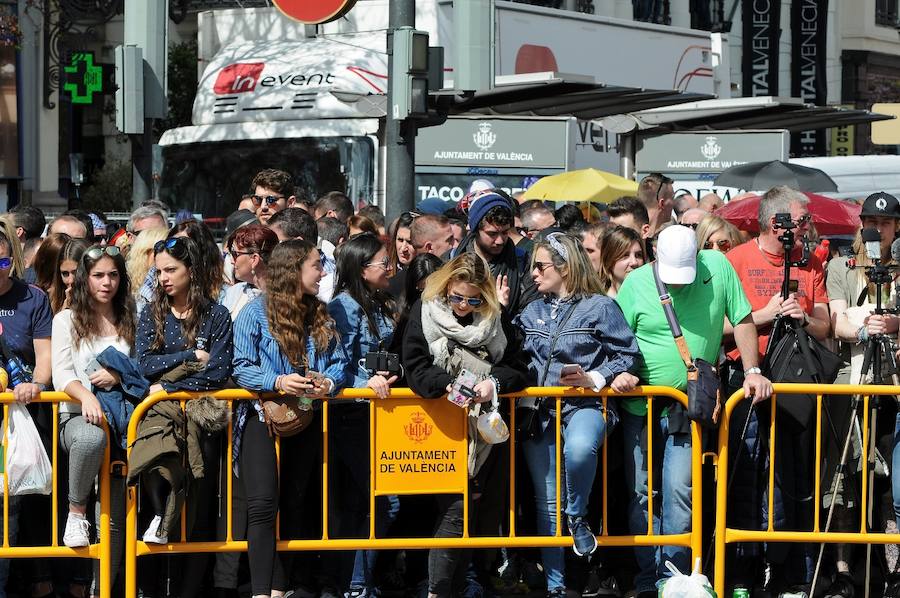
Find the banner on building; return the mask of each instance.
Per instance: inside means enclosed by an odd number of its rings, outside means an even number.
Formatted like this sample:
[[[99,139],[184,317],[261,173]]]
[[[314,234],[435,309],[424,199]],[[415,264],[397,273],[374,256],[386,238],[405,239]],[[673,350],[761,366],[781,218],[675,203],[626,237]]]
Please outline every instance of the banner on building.
[[[791,63],[791,95],[816,105],[825,105],[827,98],[826,57],[828,0],[794,0],[791,9],[792,58]],[[826,150],[826,130],[811,130],[792,134],[791,154],[796,157],[825,155]]]
[[[778,96],[778,76],[781,0],[743,0],[742,5],[743,39],[742,64],[743,81],[742,81],[743,96]]]

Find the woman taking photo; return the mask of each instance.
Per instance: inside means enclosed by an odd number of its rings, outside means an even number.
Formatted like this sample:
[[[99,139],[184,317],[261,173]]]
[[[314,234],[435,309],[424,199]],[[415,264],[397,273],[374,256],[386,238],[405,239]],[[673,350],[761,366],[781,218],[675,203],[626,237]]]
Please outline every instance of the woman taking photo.
[[[387,252],[379,239],[372,233],[362,233],[342,245],[337,257],[337,279],[334,296],[327,308],[335,323],[340,342],[350,361],[346,372],[347,387],[373,389],[379,398],[386,398],[399,376],[399,372],[369,372],[365,367],[366,356],[371,352],[387,351],[391,348],[397,314],[394,300],[387,294],[389,261]],[[331,410],[333,419],[331,426],[339,440],[332,445],[340,464],[348,471],[352,486],[338,490],[338,506],[343,513],[340,537],[356,537],[367,529],[366,521],[369,509],[369,460],[360,457],[369,453],[369,409],[367,401],[336,403]],[[374,590],[372,576],[377,552],[360,550],[356,552],[348,596],[353,597]],[[376,500],[376,536],[383,536],[396,518],[400,500],[395,496],[378,496]]]
[[[319,254],[315,246],[303,240],[289,240],[278,245],[273,251],[268,264],[266,292],[242,309],[235,323],[235,378],[240,386],[251,391],[266,392],[278,391],[292,397],[321,398],[332,395],[342,387],[348,362],[326,307],[317,297],[320,282],[324,275]],[[258,401],[240,401],[235,414],[233,444],[235,470],[244,487],[248,506],[248,553],[253,598],[266,598],[283,595],[289,583],[275,549],[275,521],[279,500],[279,479],[274,440],[267,428]],[[282,438],[282,477],[290,470],[295,490],[288,494],[299,504],[303,503],[302,494],[315,466],[315,452],[291,450],[290,444],[310,435],[307,430],[289,438]],[[322,376],[309,376],[314,372]]]
[[[189,238],[170,238],[155,245],[154,252],[158,276],[157,299],[141,313],[136,338],[136,351],[144,375],[152,384],[150,392],[166,391],[170,393],[180,391],[205,392],[220,389],[226,384],[232,369],[232,328],[230,315],[225,307],[212,302],[195,271],[203,266],[196,244]],[[191,408],[203,406],[198,400],[188,401],[187,423],[177,402],[165,401],[155,404],[142,422],[129,462],[129,483],[134,484],[141,473],[141,482],[147,492],[154,516],[143,537],[145,542],[166,543],[179,514],[178,506],[187,472],[168,468],[171,461],[158,445],[150,442],[142,443],[146,429],[148,442],[153,437],[152,428],[158,426],[172,430],[171,445],[164,448],[176,454],[188,450],[188,459],[194,480],[203,477],[203,462],[199,448],[201,429],[195,425]],[[182,441],[185,422],[188,426],[187,450]],[[224,407],[220,417],[226,417]]]
[[[102,425],[105,407],[115,413],[123,413],[125,397],[119,383],[126,376],[139,375],[137,364],[130,361],[135,335],[135,312],[124,260],[116,246],[93,246],[84,253],[75,275],[70,308],[62,310],[53,318],[52,349],[53,383],[55,388],[66,393],[77,402],[62,402],[59,408],[59,428],[60,444],[69,457],[69,512],[62,541],[69,547],[82,547],[90,544],[89,524],[86,518],[87,502],[104,457],[106,438]],[[113,478],[110,490],[112,559],[111,568],[113,585],[124,548],[124,478]],[[124,421],[108,421],[117,452],[124,454]],[[93,596],[98,594],[99,571],[95,563]],[[128,399],[136,403],[144,397],[142,392]],[[105,390],[103,406],[95,394]],[[115,398],[111,392],[115,386],[120,390]],[[110,366],[104,368],[98,358]]]
[[[457,347],[477,355],[489,364],[489,375],[474,385],[472,403],[492,402],[497,394],[518,391],[526,386],[525,366],[517,359],[515,329],[503,318],[495,282],[484,260],[474,253],[465,253],[458,256],[428,277],[421,300],[413,306],[404,336],[402,359],[408,383],[415,393],[424,398],[438,398],[448,393],[456,376]],[[503,499],[504,473],[503,451],[489,446],[488,456],[470,479],[470,529],[498,529],[499,521],[479,521],[477,511],[490,509]],[[469,549],[433,549],[429,552],[428,589],[430,597],[446,597],[461,591],[471,554]],[[461,495],[438,496],[439,517],[434,537],[460,537],[463,530],[463,501]]]
[[[226,242],[227,251],[232,258],[236,283],[225,291],[221,303],[227,307],[234,320],[242,308],[266,290],[267,263],[272,252],[278,243],[278,237],[269,227],[259,224],[250,224],[237,229]]]
[[[529,370],[539,386],[577,386],[599,391],[608,385],[615,390],[620,383],[616,378],[634,366],[640,355],[636,340],[615,302],[602,294],[588,255],[574,237],[561,233],[552,233],[534,246],[532,276],[538,291],[550,300],[531,302],[515,321],[525,336],[524,349],[530,359]],[[562,436],[566,495],[563,504],[576,555],[587,557],[597,548],[596,538],[586,520],[589,496],[594,480],[600,446],[618,419],[611,401],[604,413],[600,397],[562,399]],[[554,535],[556,530],[556,497],[558,485],[556,475],[556,402],[552,398],[541,403],[528,439],[522,445],[534,485],[539,535]],[[542,558],[550,596],[565,596],[564,557],[562,548],[542,548]]]
[[[628,273],[644,264],[645,259],[642,240],[639,234],[630,228],[617,226],[606,231],[600,244],[601,250],[601,266],[599,274],[600,292],[611,298],[615,298],[620,287]]]

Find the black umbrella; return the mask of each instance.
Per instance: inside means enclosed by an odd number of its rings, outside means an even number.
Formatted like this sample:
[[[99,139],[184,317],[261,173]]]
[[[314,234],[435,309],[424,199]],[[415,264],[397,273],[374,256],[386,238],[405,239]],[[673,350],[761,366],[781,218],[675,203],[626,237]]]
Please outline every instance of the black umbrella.
[[[781,161],[771,161],[769,162],[753,162],[731,167],[719,174],[715,181],[715,185],[733,187],[751,191],[765,191],[774,186],[785,185],[798,191],[811,192],[837,192],[837,185],[823,170]]]

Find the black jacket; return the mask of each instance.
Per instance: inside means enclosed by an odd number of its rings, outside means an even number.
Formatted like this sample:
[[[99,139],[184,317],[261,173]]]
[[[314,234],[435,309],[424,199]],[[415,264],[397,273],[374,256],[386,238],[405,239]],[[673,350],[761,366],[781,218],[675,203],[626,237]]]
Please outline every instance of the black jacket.
[[[402,349],[402,360],[408,385],[416,394],[424,398],[436,398],[445,395],[447,386],[454,380],[449,373],[435,364],[423,332],[421,300],[412,306],[404,334]],[[521,348],[522,344],[519,334],[504,313],[502,322],[507,341],[505,353],[498,363],[493,366],[490,374],[498,380],[500,393],[514,392],[525,388],[529,383],[527,368]]]
[[[495,278],[503,275],[507,276],[510,289],[510,297],[507,311],[512,316],[516,316],[532,301],[540,297],[529,271],[529,254],[525,251],[516,247],[510,238],[506,243],[501,254],[488,261],[490,271]],[[475,252],[475,236],[478,232],[474,231],[465,236],[453,256],[467,252]]]

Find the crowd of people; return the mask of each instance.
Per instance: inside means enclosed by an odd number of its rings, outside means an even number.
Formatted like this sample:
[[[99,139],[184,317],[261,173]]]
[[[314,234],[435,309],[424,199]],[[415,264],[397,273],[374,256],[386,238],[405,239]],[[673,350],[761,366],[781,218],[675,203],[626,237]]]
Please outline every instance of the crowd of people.
[[[752,238],[712,212],[721,202],[674,197],[671,180],[654,173],[640,182],[638,196],[619,198],[593,223],[573,204],[554,209],[537,200],[521,202],[489,184],[476,185],[460,207],[431,202],[386,224],[378,207],[357,208],[345,194],[333,191],[314,201],[299,197],[289,173],[268,169],[258,173],[228,222],[222,244],[204,223],[153,200],[136,209],[122,231],[108,230],[101,216],[74,210],[48,222],[37,208],[19,207],[0,219],[0,334],[23,373],[8,383],[15,399],[28,407],[49,452],[54,440],[49,406],[31,403],[45,390],[63,391],[73,399],[59,408],[60,492],[64,492],[62,542],[69,547],[88,546],[95,536],[95,482],[108,440],[100,424],[107,422],[112,460],[112,584],[123,583],[125,487],[140,485],[139,538],[157,545],[180,539],[182,505],[188,541],[224,538],[226,479],[234,477],[233,536],[247,541],[250,594],[255,598],[294,595],[360,598],[399,590],[435,598],[521,591],[521,583],[555,598],[568,594],[650,596],[670,574],[666,562],[690,572],[689,549],[680,546],[636,547],[630,557],[597,551],[601,528],[625,534],[678,534],[691,530],[691,422],[679,402],[656,401],[650,418],[647,398],[565,397],[557,415],[555,399],[505,400],[502,395],[531,386],[567,386],[626,392],[645,384],[685,390],[688,371],[661,302],[670,300],[691,356],[717,365],[725,387],[753,397],[734,421],[746,421],[730,498],[736,523],[764,530],[771,514],[779,529],[806,529],[814,510],[836,504],[836,525],[852,530],[863,502],[851,473],[819,505],[813,504],[811,450],[817,430],[808,406],[784,405],[778,436],[775,513],[767,513],[769,410],[750,407],[770,398],[773,386],[761,369],[773,323],[792,319],[813,339],[843,342],[849,360],[838,381],[865,382],[861,360],[867,338],[898,333],[897,316],[873,313],[875,293],[864,272],[874,262],[857,237],[848,255],[822,258],[806,246],[812,225],[806,195],[785,187],[770,188],[760,199],[758,236]],[[426,552],[277,553],[276,538],[367,537],[372,516],[378,537],[461,537],[465,512],[461,495],[418,497],[378,496],[370,510],[368,400],[332,402],[326,423],[318,401],[348,388],[369,388],[380,400],[402,385],[427,400],[452,395],[471,411],[505,418],[516,408],[517,446],[471,434],[469,450],[469,528],[471,535],[505,535],[509,521],[509,450],[519,451],[518,532],[552,536],[561,524],[571,537],[572,550],[498,551],[436,548]],[[245,578],[238,553],[141,558],[139,586],[144,597],[234,595]],[[776,594],[809,593],[815,550],[807,545],[738,545],[729,583]],[[283,435],[277,452],[272,418],[260,401],[201,399],[156,402],[141,422],[125,468],[126,429],[135,405],[155,391],[208,393],[231,387],[302,398],[308,418],[299,434]],[[10,560],[0,560],[0,595],[46,596],[56,589],[78,597],[98,594],[98,575],[77,562],[36,560],[25,562],[10,579]],[[11,545],[46,545],[50,534],[47,497],[11,497],[8,522]],[[890,195],[876,193],[862,206],[861,225],[878,229],[882,263],[891,265],[890,247],[900,223],[900,203]],[[863,570],[860,554],[841,544],[829,551],[821,588],[829,595],[852,596]],[[833,475],[850,419],[847,401],[832,400],[835,434],[825,437],[825,473]],[[893,422],[900,420],[892,402],[884,401],[878,433],[887,468],[900,462]],[[900,516],[900,488],[886,476],[877,525],[895,529]],[[329,519],[321,522],[322,429],[328,425]],[[896,556],[879,555],[885,595],[900,595]],[[604,442],[618,475],[598,475]],[[613,516],[602,522],[598,497],[605,487]],[[784,259],[792,261],[789,295],[782,295]],[[227,468],[227,426],[232,430],[232,471]],[[785,247],[783,229],[796,231],[796,244]],[[654,454],[648,454],[648,427],[654,435]],[[555,446],[558,416],[563,446]],[[647,513],[653,476],[653,513]],[[565,520],[557,521],[557,497]]]

